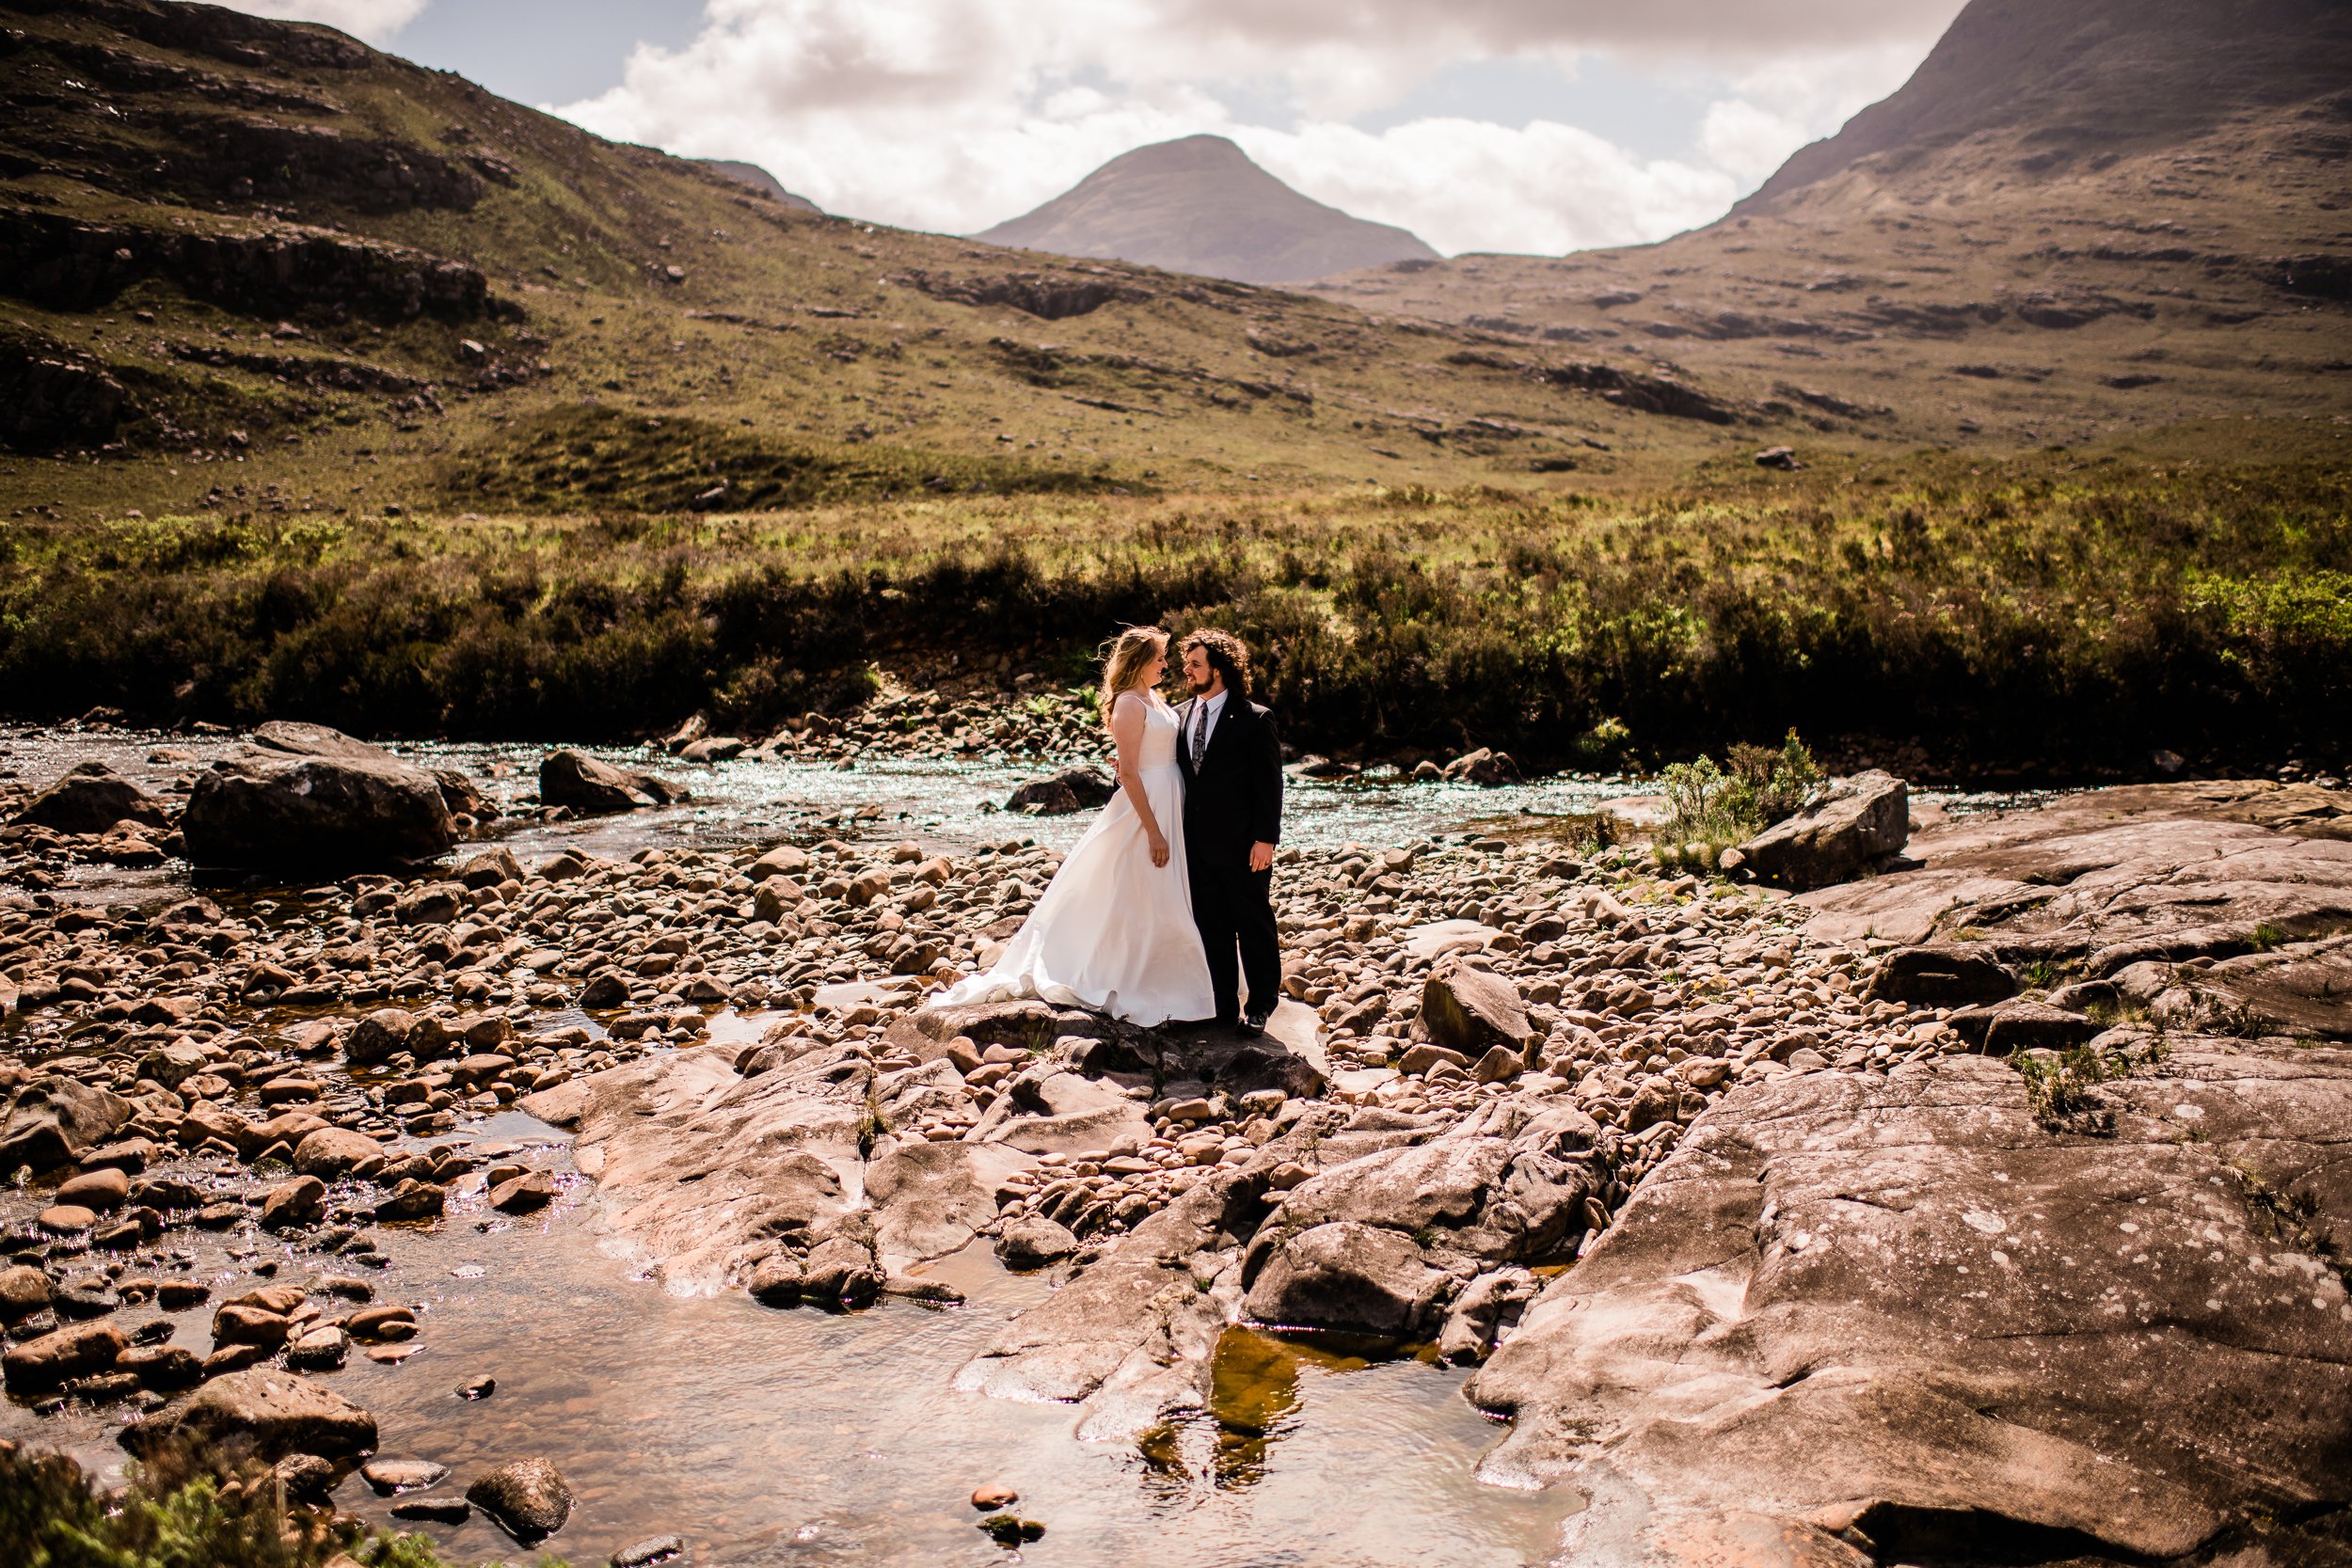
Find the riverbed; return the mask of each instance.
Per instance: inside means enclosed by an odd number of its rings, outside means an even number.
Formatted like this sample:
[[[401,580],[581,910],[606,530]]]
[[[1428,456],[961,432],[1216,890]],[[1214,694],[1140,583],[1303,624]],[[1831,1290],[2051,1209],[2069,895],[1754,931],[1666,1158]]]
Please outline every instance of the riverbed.
[[[766,1309],[743,1296],[673,1293],[614,1242],[560,1131],[508,1110],[461,1117],[453,1140],[553,1171],[558,1201],[522,1220],[489,1212],[475,1188],[433,1227],[380,1225],[382,1299],[413,1307],[422,1325],[413,1354],[389,1362],[356,1354],[327,1382],[378,1418],[382,1453],[452,1465],[446,1492],[500,1460],[546,1454],[579,1492],[580,1511],[548,1548],[581,1564],[651,1535],[680,1534],[697,1564],[989,1562],[1008,1557],[973,1528],[972,1487],[1002,1481],[1048,1532],[1019,1554],[1036,1563],[1507,1565],[1546,1557],[1577,1497],[1479,1486],[1472,1470],[1501,1432],[1461,1396],[1466,1372],[1410,1354],[1367,1361],[1339,1343],[1230,1330],[1217,1355],[1212,1410],[1134,1446],[1078,1443],[1069,1407],[1014,1403],[954,1390],[955,1374],[1015,1314],[1045,1298],[1055,1276],[1009,1273],[979,1244],[928,1268],[965,1299],[948,1307],[897,1298],[854,1314]],[[501,818],[483,834],[532,863],[564,847],[618,859],[650,847],[723,849],[784,839],[912,839],[950,854],[1013,837],[1065,847],[1089,818],[1009,816],[994,808],[1037,764],[748,760],[688,768],[638,749],[599,753],[687,783],[690,804],[580,822]],[[1581,831],[1580,819],[1653,786],[1629,778],[1560,778],[1499,787],[1292,780],[1286,840],[1308,848],[1409,844],[1449,835]],[[225,738],[0,731],[0,766],[36,787],[93,758],[161,793],[227,751]],[[298,1281],[348,1268],[288,1243],[246,1231],[175,1237],[218,1300],[267,1275]],[[69,1406],[47,1417],[14,1400],[0,1411],[0,1435],[70,1449],[103,1475],[121,1471],[115,1433],[135,1406]],[[460,768],[510,806],[533,787],[540,747],[422,744],[394,748],[426,766]],[[148,904],[184,894],[190,875],[175,864],[144,872],[81,865],[56,893],[72,902]],[[416,1525],[467,1561],[513,1554],[513,1544],[479,1514],[463,1526]],[[374,1523],[397,1523],[356,1474],[341,1483],[337,1504]],[[211,1304],[171,1316],[174,1342],[205,1351]],[[260,894],[248,906],[269,922],[306,918],[301,901]],[[597,1025],[578,1011],[541,1010],[524,1032]],[[761,1019],[720,1015],[713,1037],[756,1038]],[[40,1200],[28,1191],[0,1204],[10,1229],[22,1227]],[[459,1399],[459,1386],[485,1375],[498,1383],[486,1401]],[[1963,797],[1930,803],[1963,812],[1998,800]],[[131,1307],[124,1326],[167,1315]],[[157,1171],[208,1169],[183,1157]]]

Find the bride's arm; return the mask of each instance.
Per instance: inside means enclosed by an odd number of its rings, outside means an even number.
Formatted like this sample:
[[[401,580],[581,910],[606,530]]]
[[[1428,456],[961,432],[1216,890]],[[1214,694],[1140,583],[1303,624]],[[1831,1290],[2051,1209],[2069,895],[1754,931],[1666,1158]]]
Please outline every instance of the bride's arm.
[[[1112,731],[1116,745],[1116,769],[1120,784],[1145,830],[1154,866],[1165,867],[1170,859],[1169,846],[1154,816],[1150,797],[1139,777],[1139,762],[1147,723],[1148,703],[1140,694],[1131,691],[1120,694],[1112,707]]]

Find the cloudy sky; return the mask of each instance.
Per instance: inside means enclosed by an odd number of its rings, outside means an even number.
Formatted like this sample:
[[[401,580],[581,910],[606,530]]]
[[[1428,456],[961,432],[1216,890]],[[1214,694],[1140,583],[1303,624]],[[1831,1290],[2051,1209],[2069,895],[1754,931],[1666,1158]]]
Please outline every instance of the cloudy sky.
[[[1552,252],[1659,238],[1714,218],[1799,147],[1899,86],[1961,8],[1962,0],[235,0],[241,9],[329,23],[422,63],[453,71],[601,134],[689,154],[753,160],[829,211],[914,229],[968,233],[1025,212],[1131,147],[1200,132],[1223,133],[1298,190],[1359,215],[1407,227],[1442,251]]]

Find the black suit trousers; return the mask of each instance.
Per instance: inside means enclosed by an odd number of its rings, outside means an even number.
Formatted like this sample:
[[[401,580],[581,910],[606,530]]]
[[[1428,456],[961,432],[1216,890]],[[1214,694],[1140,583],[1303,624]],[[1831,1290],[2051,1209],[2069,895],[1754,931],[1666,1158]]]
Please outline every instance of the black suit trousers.
[[[1194,913],[1204,945],[1219,1021],[1241,1017],[1240,987],[1245,984],[1251,1010],[1270,1013],[1279,999],[1280,979],[1278,924],[1271,900],[1272,872],[1250,872],[1246,857],[1230,864],[1195,856],[1186,862]]]

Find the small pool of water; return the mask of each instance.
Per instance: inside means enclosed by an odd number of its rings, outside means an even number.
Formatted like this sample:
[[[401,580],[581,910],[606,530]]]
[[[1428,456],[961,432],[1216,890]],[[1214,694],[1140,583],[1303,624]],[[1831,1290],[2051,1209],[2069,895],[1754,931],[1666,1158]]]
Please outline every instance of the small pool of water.
[[[968,1298],[947,1308],[892,1300],[855,1315],[763,1308],[740,1294],[673,1295],[607,1243],[594,1197],[564,1165],[564,1196],[553,1209],[517,1223],[465,1203],[435,1232],[378,1227],[390,1264],[383,1297],[415,1306],[423,1326],[413,1355],[392,1367],[359,1356],[324,1381],[376,1416],[383,1455],[433,1460],[454,1471],[438,1490],[454,1495],[489,1465],[536,1454],[552,1459],[580,1497],[574,1519],[543,1549],[586,1564],[654,1534],[683,1535],[698,1565],[990,1563],[1009,1558],[978,1531],[968,1497],[977,1484],[1004,1481],[1022,1493],[1016,1513],[1048,1526],[1020,1559],[1083,1568],[1131,1562],[1179,1568],[1268,1564],[1503,1568],[1546,1557],[1576,1497],[1485,1488],[1471,1472],[1501,1432],[1460,1396],[1464,1374],[1409,1359],[1376,1361],[1232,1330],[1216,1362],[1214,1415],[1138,1446],[1078,1443],[1073,1407],[1004,1402],[953,1389],[955,1373],[1014,1313],[1045,1298],[1051,1279],[1008,1273],[979,1246],[929,1268]],[[47,1419],[12,1402],[0,1408],[0,1435],[68,1449],[99,1473],[120,1473],[119,1414],[76,1408]],[[516,1545],[481,1515],[459,1527],[402,1524],[356,1474],[337,1493],[339,1504],[377,1525],[428,1533],[458,1560],[517,1560]],[[564,1144],[561,1132],[509,1112],[469,1128],[482,1141]],[[178,1314],[177,1342],[204,1350],[209,1311]],[[497,1379],[490,1398],[467,1402],[455,1390],[482,1375]],[[281,1280],[309,1273],[290,1257]]]

